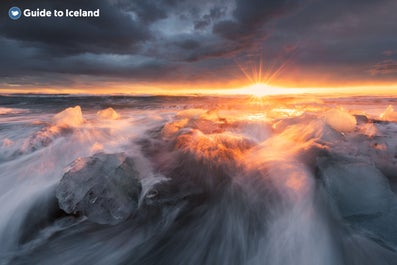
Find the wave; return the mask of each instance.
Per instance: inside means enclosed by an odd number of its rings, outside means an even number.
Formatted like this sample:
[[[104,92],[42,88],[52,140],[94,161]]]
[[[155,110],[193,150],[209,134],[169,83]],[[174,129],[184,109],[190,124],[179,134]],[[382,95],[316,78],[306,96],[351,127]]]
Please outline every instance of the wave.
[[[10,108],[0,107],[0,115],[6,115],[15,114],[19,114],[28,112],[28,110],[24,109],[14,108]]]
[[[14,150],[13,154],[0,162],[0,199],[2,214],[0,221],[0,239],[3,243],[0,252],[0,264],[218,264],[284,264],[393,264],[397,257],[397,228],[393,221],[397,218],[396,176],[397,124],[390,116],[390,107],[386,111],[387,115],[365,113],[365,108],[360,110],[325,104],[327,98],[320,101],[293,99],[245,102],[245,108],[235,108],[227,103],[212,105],[195,98],[186,103],[177,103],[175,108],[142,108],[122,109],[71,107],[49,115],[39,123],[27,119],[25,124],[9,124],[0,133],[9,136],[3,142],[2,155],[10,154],[3,150]],[[20,131],[18,126],[24,126],[25,134]]]

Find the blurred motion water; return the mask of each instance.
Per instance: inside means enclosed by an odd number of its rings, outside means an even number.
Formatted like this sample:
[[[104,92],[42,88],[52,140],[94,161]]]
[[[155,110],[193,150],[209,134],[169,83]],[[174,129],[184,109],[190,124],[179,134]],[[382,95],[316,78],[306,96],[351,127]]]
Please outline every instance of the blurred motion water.
[[[352,97],[348,98],[320,98],[305,96],[283,97],[165,97],[37,95],[3,95],[0,99],[0,264],[140,264],[202,265],[267,264],[284,265],[397,264],[397,98]]]

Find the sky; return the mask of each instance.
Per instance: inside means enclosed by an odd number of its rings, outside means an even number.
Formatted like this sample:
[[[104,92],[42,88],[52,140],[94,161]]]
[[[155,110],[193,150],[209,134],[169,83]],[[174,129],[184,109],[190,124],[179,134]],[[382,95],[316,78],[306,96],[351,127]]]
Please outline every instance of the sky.
[[[160,93],[232,91],[259,83],[265,84],[263,88],[292,88],[296,91],[307,91],[314,89],[339,92],[348,90],[397,93],[397,1],[393,0],[199,0],[39,0],[17,1],[5,0],[0,2],[0,92],[75,93]],[[100,10],[100,17],[94,18],[23,18],[13,21],[8,16],[8,9],[13,6],[33,9],[62,10],[69,9]]]

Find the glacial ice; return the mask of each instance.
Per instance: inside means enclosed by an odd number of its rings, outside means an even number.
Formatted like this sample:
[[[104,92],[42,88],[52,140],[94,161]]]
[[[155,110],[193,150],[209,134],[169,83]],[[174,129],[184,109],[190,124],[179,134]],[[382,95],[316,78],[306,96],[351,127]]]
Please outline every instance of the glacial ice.
[[[74,107],[70,107],[56,114],[53,118],[55,122],[58,126],[75,127],[81,125],[84,121],[82,113],[81,108],[80,106],[76,106]]]
[[[109,107],[109,108],[98,111],[97,114],[98,118],[108,120],[115,120],[119,118],[120,116],[113,108]]]
[[[348,159],[341,159],[318,158],[318,164],[325,187],[327,191],[333,199],[340,212],[343,217],[348,217],[356,215],[375,215],[387,212],[394,202],[394,195],[385,176],[374,166],[363,161],[348,161]]]
[[[334,109],[325,113],[325,122],[334,129],[340,132],[350,132],[354,130],[356,125],[356,119],[354,116],[347,112],[343,110],[339,109]]]
[[[56,190],[56,195],[61,209],[68,213],[73,213],[85,215],[90,221],[101,224],[116,224],[122,222],[135,212],[138,206],[138,200],[141,190],[141,184],[138,179],[139,175],[134,160],[123,153],[110,154],[98,153],[90,157],[76,159],[71,165],[69,169],[63,176]]]
[[[389,105],[386,109],[380,116],[381,119],[387,121],[397,121],[397,113],[391,105]]]

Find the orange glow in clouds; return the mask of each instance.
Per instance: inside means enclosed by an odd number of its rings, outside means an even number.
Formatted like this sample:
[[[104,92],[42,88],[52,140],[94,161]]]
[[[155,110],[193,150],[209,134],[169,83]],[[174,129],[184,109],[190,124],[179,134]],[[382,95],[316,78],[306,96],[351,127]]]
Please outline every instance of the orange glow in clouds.
[[[397,95],[397,84],[379,84],[345,86],[318,86],[294,87],[292,83],[284,86],[263,84],[265,83],[244,84],[229,86],[224,86],[218,83],[210,84],[211,83],[201,84],[161,84],[147,85],[119,83],[115,83],[104,86],[94,84],[90,86],[56,87],[20,87],[16,88],[4,87],[0,87],[0,94],[24,93],[51,94],[78,94],[101,95],[106,94],[115,95],[119,94],[126,95],[202,95],[250,95],[256,97],[262,97],[272,95],[289,95],[306,94],[344,96],[367,95],[388,96]]]

